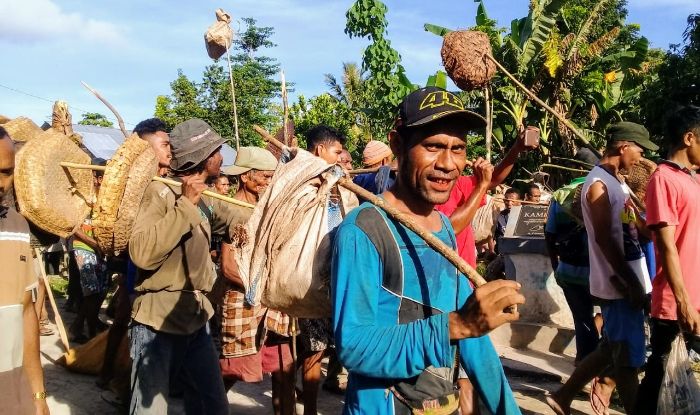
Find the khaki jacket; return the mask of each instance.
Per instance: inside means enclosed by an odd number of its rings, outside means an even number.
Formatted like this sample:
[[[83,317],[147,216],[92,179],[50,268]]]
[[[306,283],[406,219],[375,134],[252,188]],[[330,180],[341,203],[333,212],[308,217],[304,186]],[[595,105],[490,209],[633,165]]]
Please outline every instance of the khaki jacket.
[[[132,319],[159,331],[175,334],[190,334],[203,327],[213,314],[213,308],[205,294],[211,290],[216,277],[215,268],[210,256],[211,234],[223,235],[226,240],[230,240],[230,228],[234,225],[245,222],[253,210],[205,197],[203,198],[213,218],[211,227],[205,214],[185,197],[181,197],[181,188],[153,181],[148,186],[142,199],[129,242],[129,253],[131,259],[138,269],[136,284],[137,297],[133,305]]]

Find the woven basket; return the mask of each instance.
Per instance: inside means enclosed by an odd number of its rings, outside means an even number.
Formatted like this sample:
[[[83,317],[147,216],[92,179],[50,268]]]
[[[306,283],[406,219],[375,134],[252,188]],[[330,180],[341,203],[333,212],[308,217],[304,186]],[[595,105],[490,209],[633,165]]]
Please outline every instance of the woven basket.
[[[44,136],[44,131],[31,120],[25,117],[18,117],[4,123],[3,126],[6,130],[13,141],[21,142],[25,142],[37,137]]]
[[[626,182],[632,191],[643,201],[644,201],[646,190],[650,177],[657,167],[657,164],[652,161],[645,158],[642,158],[639,162],[628,171],[626,177]]]
[[[69,169],[61,167],[59,163],[63,161],[85,164],[90,164],[90,157],[65,135],[49,131],[27,142],[16,154],[16,167],[14,183],[20,212],[30,221],[45,231],[61,237],[69,237],[75,228],[83,222],[90,212],[90,202],[94,199],[93,176],[90,170]]]
[[[96,206],[93,216],[94,235],[101,250],[109,255],[117,255],[126,249],[131,231],[144,191],[157,171],[157,158],[149,143],[136,135],[132,135],[124,141],[107,164]]]

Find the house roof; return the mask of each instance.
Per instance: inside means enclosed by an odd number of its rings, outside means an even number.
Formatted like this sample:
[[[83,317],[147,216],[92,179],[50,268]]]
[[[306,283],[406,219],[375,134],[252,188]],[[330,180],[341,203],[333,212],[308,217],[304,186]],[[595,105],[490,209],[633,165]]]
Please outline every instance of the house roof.
[[[120,129],[114,128],[103,127],[88,125],[73,124],[73,130],[82,136],[83,146],[93,158],[98,157],[106,160],[110,159],[119,146],[123,143],[124,137]],[[223,157],[223,166],[229,166],[234,164],[236,157],[236,150],[227,144],[223,144],[221,152]],[[131,134],[131,131],[126,132]]]

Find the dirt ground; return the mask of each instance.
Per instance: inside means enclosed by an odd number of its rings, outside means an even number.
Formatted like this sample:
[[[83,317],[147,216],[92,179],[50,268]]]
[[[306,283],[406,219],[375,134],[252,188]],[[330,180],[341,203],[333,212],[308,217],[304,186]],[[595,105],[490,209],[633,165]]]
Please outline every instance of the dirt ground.
[[[54,363],[63,353],[63,348],[56,330],[52,324],[55,334],[41,338],[42,363],[45,371],[49,407],[53,415],[107,415],[120,413],[117,408],[103,399],[104,392],[95,385],[96,376],[72,373]],[[556,389],[573,367],[570,358],[542,353],[527,353],[511,349],[499,349],[506,372],[517,401],[524,414],[553,414],[543,399],[544,392]],[[262,383],[254,384],[239,383],[229,392],[228,397],[232,414],[242,414],[259,415],[272,413],[270,380],[268,376]],[[342,412],[343,400],[341,396],[320,390],[318,407],[320,415],[338,414]],[[582,393],[574,403],[572,409],[572,414],[592,414],[587,396]],[[182,400],[173,399],[169,414],[177,415],[184,414]],[[69,326],[75,314],[61,311],[65,323]],[[297,413],[303,413],[303,406],[297,403]],[[621,413],[611,410],[612,415]],[[59,308],[62,302],[59,298]]]

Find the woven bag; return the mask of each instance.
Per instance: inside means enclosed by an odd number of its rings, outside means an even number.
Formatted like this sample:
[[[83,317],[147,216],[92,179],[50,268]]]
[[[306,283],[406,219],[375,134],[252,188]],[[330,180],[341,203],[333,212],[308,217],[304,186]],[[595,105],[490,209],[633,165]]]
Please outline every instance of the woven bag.
[[[204,36],[207,52],[210,58],[215,59],[219,59],[228,49],[231,46],[233,38],[233,32],[229,25],[232,17],[222,9],[216,9],[216,15],[217,21],[209,27]]]
[[[156,174],[158,165],[156,156],[149,143],[134,134],[125,140],[108,162],[106,168],[93,216],[94,235],[101,250],[108,255],[117,255],[126,249],[133,223],[138,212],[141,199],[146,188]]]
[[[653,161],[643,158],[627,172],[626,182],[632,191],[643,201],[645,200],[646,189],[651,176],[658,166]]]
[[[60,237],[69,237],[76,227],[81,224],[90,212],[90,205],[94,198],[93,175],[91,170],[72,169],[60,167],[60,162],[64,161],[85,164],[90,164],[90,157],[65,135],[50,130],[29,141],[16,154],[16,167],[14,183],[20,212],[30,221],[42,229]]]

